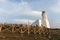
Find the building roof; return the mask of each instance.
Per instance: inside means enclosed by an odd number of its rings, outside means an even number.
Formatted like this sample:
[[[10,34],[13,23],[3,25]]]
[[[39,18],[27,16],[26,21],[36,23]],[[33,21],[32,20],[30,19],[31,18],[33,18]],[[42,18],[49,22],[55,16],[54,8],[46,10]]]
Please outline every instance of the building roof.
[[[41,20],[40,19],[36,20],[36,21],[31,24],[35,26],[37,26],[35,25],[41,26]]]

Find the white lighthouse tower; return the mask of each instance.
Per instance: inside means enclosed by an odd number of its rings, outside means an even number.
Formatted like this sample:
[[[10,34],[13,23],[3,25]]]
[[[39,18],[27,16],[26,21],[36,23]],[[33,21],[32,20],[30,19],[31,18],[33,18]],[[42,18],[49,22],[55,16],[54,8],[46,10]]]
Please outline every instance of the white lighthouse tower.
[[[42,11],[42,25],[47,28],[50,28],[50,26],[47,15],[45,11]]]

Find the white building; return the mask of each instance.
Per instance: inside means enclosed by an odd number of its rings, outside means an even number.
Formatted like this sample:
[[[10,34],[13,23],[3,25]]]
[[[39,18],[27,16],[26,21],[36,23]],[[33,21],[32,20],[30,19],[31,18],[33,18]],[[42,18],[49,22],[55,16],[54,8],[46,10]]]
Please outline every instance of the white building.
[[[38,26],[36,25],[41,26],[41,24],[42,24],[40,19],[36,20],[34,20],[36,21],[31,24],[34,26]]]
[[[35,25],[41,26],[41,25],[47,28],[50,28],[50,26],[47,15],[45,11],[42,11],[42,20],[39,19],[32,23],[32,25],[37,26]]]
[[[42,11],[42,25],[48,28],[50,28],[50,26],[47,15],[45,11]]]
[[[23,23],[28,25],[39,26],[40,28],[41,25],[47,28],[50,28],[50,26],[47,15],[45,11],[42,11],[42,19],[40,20],[41,19],[33,20],[21,20],[22,23],[23,21]],[[19,21],[18,20],[18,22],[19,22]]]

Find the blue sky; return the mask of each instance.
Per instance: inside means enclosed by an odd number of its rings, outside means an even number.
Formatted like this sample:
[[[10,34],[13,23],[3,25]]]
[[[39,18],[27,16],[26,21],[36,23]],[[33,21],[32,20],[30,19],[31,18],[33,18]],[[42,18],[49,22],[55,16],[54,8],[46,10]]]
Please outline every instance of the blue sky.
[[[25,20],[26,22],[26,19],[31,20],[41,19],[41,13],[44,9],[45,10],[48,16],[48,18],[50,22],[51,25],[52,23],[54,27],[55,26],[59,27],[60,25],[56,25],[59,24],[60,24],[60,0],[0,0],[0,22],[4,23],[2,22],[13,23],[19,23],[19,20],[20,22],[20,23],[24,21],[20,21],[21,20]]]

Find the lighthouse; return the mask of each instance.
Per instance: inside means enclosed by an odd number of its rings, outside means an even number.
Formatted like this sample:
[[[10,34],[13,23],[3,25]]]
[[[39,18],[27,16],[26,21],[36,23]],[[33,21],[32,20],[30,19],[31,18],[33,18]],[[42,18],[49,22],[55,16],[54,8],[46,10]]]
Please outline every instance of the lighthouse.
[[[42,11],[42,25],[47,28],[50,28],[50,26],[47,15],[45,11]]]

